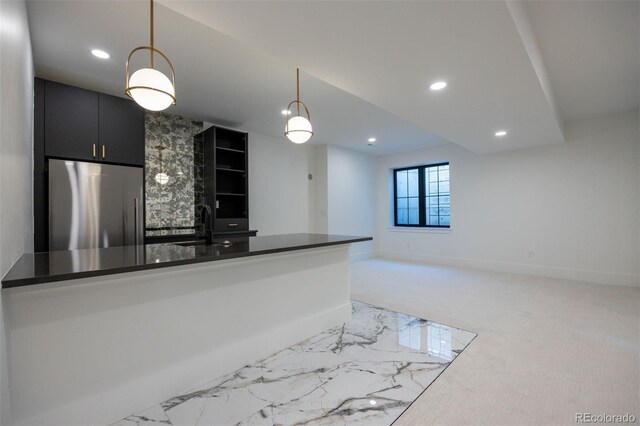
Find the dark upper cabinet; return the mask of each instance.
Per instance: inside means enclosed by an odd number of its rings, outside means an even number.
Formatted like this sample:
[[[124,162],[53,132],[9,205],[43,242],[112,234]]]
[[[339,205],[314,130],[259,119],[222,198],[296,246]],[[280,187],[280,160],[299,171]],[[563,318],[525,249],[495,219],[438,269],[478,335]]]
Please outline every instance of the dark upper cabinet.
[[[145,160],[145,148],[144,141],[145,135],[144,110],[134,102],[126,99],[108,95],[100,94],[99,99],[99,127],[100,159],[109,162],[136,165],[143,165]]]
[[[131,100],[41,79],[44,83],[44,153],[46,157],[55,157],[74,160],[96,161],[139,166],[144,166],[145,145],[144,110]],[[40,83],[35,90],[42,90]]]
[[[99,108],[99,98],[98,93],[46,80],[44,87],[45,91],[44,102],[44,128],[45,156],[71,158],[81,160],[94,160],[94,153],[98,155],[99,136],[98,132]]]

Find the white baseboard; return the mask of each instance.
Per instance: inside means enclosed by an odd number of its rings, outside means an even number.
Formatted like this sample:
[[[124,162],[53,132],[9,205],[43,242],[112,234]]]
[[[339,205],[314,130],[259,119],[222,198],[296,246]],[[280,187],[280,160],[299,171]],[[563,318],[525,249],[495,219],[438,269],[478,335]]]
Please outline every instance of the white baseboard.
[[[353,263],[374,258],[377,257],[376,253],[373,251],[367,251],[369,252],[352,253],[349,257],[349,263]]]
[[[538,265],[523,264],[476,259],[451,257],[400,251],[379,251],[378,257],[387,259],[436,264],[461,267],[538,276],[602,284],[632,287],[640,287],[640,276],[636,275],[589,270],[566,268]]]

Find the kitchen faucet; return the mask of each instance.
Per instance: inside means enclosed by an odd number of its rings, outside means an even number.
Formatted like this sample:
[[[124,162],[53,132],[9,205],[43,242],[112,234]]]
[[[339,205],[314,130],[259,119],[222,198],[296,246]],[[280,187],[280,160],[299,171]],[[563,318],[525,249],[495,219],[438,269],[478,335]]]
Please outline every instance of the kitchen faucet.
[[[200,208],[200,216],[202,228],[202,236],[204,236],[206,240],[205,245],[213,245],[213,219],[211,207],[207,204],[203,204]]]

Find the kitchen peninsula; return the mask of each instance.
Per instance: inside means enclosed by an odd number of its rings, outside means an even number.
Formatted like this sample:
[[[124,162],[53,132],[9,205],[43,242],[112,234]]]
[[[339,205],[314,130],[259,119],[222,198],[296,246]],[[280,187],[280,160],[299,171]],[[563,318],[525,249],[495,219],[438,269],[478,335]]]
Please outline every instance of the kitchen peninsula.
[[[157,244],[25,254],[2,281],[6,328],[11,340],[10,369],[14,383],[15,401],[29,401],[29,411],[42,414],[28,421],[32,424],[91,419],[92,424],[105,424],[197,385],[204,380],[226,373],[342,323],[350,318],[348,244],[368,240],[372,238],[313,234],[289,234],[245,238],[226,243],[219,239],[212,247],[200,243]]]

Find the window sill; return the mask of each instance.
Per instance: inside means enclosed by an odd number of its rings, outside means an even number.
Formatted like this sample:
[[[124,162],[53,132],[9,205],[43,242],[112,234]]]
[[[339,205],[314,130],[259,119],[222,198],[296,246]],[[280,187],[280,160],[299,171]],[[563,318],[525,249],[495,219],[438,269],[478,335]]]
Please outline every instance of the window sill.
[[[392,232],[397,232],[420,233],[425,233],[446,234],[451,234],[451,228],[437,228],[415,227],[406,227],[388,226],[387,229]]]

